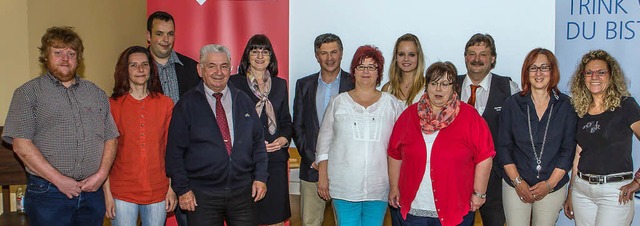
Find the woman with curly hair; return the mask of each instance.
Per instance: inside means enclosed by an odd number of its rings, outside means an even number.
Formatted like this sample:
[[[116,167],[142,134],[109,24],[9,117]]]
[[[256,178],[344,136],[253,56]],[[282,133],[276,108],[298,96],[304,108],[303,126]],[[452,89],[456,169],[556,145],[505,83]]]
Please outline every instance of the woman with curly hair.
[[[572,103],[578,115],[576,140],[577,145],[572,172],[570,194],[565,203],[565,215],[571,219],[575,219],[577,225],[630,225],[634,215],[633,193],[640,188],[640,178],[634,178],[633,172],[632,149],[632,136],[640,137],[640,108],[634,98],[628,92],[624,75],[617,61],[604,50],[593,50],[583,56],[571,80]]]

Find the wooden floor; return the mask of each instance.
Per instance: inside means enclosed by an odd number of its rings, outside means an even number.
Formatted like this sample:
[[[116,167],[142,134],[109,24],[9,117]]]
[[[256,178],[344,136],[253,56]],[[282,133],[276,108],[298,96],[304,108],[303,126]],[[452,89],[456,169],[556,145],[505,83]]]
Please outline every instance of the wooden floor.
[[[292,216],[290,220],[290,226],[301,226],[300,203],[300,195],[290,195],[291,208]],[[335,226],[333,211],[331,206],[328,204],[324,212],[324,219],[323,226]],[[384,220],[384,226],[390,226],[391,222],[388,210]],[[475,219],[474,226],[482,226],[481,217],[477,214]]]

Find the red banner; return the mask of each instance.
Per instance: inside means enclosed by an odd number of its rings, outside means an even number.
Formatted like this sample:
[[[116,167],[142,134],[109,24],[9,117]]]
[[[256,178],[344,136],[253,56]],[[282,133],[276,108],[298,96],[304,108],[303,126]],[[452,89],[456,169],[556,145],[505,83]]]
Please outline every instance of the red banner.
[[[259,33],[267,35],[271,41],[279,62],[279,76],[288,80],[289,58],[289,0],[158,0],[147,0],[147,15],[159,10],[167,12],[173,16],[175,21],[175,50],[192,58],[198,60],[200,48],[207,44],[221,44],[230,48],[233,68],[232,74],[236,72],[245,46],[250,37]]]

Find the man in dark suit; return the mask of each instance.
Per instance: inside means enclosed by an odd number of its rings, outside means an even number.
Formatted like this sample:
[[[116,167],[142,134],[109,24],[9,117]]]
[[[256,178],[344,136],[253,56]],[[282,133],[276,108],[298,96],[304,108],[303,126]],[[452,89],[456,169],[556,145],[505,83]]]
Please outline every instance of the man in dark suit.
[[[164,94],[169,96],[175,104],[185,92],[197,85],[200,80],[196,71],[196,61],[173,50],[175,39],[175,25],[173,17],[168,13],[161,11],[156,11],[149,16],[147,20],[147,29],[146,36],[151,54],[158,68],[159,76]]]
[[[498,119],[502,104],[506,99],[514,93],[520,91],[517,84],[510,79],[512,78],[497,75],[489,72],[495,67],[497,55],[494,40],[489,34],[481,34],[479,33],[472,36],[466,44],[464,55],[467,74],[458,76],[460,99],[475,107],[487,123],[494,139],[494,147],[496,142],[498,127]],[[486,203],[480,208],[480,212],[484,226],[503,226],[505,223],[505,218],[502,201],[502,186],[500,173],[502,170],[496,163],[499,161],[494,161],[488,184],[486,195]],[[484,194],[478,194],[479,198]]]
[[[322,225],[323,221],[326,202],[318,196],[317,191],[318,171],[315,163],[316,142],[320,125],[322,121],[324,112],[331,98],[342,92],[348,91],[354,88],[353,76],[340,68],[343,51],[342,43],[339,37],[333,34],[328,33],[317,36],[314,43],[315,56],[321,68],[320,72],[312,74],[300,79],[296,83],[293,111],[294,140],[302,159],[300,169],[301,189],[301,211],[302,225],[307,226],[312,225],[317,226]]]
[[[203,47],[200,51],[200,62],[197,67],[198,73],[204,81],[183,95],[175,106],[169,128],[166,155],[166,167],[167,175],[172,178],[171,186],[179,197],[179,207],[186,211],[189,225],[222,225],[225,220],[230,225],[257,225],[252,206],[266,194],[267,168],[267,157],[262,124],[255,110],[255,106],[247,95],[228,83],[231,67],[229,50],[224,46],[212,44]]]

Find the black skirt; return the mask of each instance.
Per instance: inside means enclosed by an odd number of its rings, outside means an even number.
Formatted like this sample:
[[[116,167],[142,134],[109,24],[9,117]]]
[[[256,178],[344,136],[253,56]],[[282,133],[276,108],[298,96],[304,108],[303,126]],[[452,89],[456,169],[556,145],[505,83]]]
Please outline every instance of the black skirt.
[[[267,183],[267,191],[265,197],[256,203],[255,207],[256,215],[259,224],[273,224],[285,221],[291,217],[291,213],[289,195],[288,162],[280,161],[269,161],[268,168],[269,177]]]

